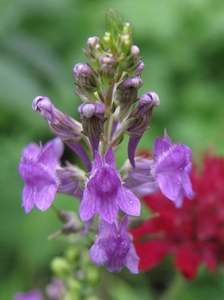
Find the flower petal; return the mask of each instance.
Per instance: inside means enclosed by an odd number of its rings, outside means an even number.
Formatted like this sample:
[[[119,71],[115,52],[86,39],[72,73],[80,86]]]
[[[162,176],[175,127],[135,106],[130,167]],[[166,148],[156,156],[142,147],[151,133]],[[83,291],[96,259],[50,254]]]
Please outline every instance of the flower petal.
[[[117,200],[115,197],[112,197],[108,194],[106,198],[106,194],[98,203],[98,212],[102,219],[107,222],[111,224],[115,219],[118,213],[118,209]]]
[[[38,159],[38,163],[40,163],[44,165],[48,168],[51,169],[55,169],[57,165],[58,161],[56,154],[56,152],[53,146],[54,145],[50,145],[42,151],[41,151],[39,156]]]
[[[90,258],[92,262],[100,266],[104,266],[108,259],[105,251],[98,242],[97,242],[93,244],[89,251]]]
[[[47,185],[43,185],[42,188],[35,193],[35,203],[37,207],[38,208],[43,211],[44,211],[50,207],[55,197],[57,190],[57,185],[55,184],[45,184]]]
[[[84,221],[90,220],[96,212],[96,204],[94,196],[92,195],[90,191],[86,188],[84,191],[83,196],[79,209],[80,218]]]
[[[104,157],[104,159],[105,163],[109,165],[114,169],[116,170],[116,163],[114,155],[112,148],[113,147],[109,147]]]
[[[169,143],[158,137],[155,139],[154,146],[154,151],[153,149],[154,156],[154,160],[157,162],[161,155],[167,151],[168,151],[170,147]]]
[[[181,181],[179,177],[178,176],[166,175],[161,174],[157,174],[155,177],[156,180],[163,194],[168,198],[174,201],[177,197],[180,191],[181,187]]]
[[[118,204],[122,211],[124,211],[126,214],[134,216],[138,216],[140,215],[141,205],[139,200],[130,190],[125,188],[126,187],[121,187],[118,191],[117,198]]]
[[[34,189],[29,185],[25,184],[24,189],[23,187],[22,198],[22,205],[24,208],[26,213],[29,213],[32,209],[33,208],[35,203],[35,199],[34,194],[35,196]]]
[[[134,274],[135,274],[139,273],[138,266],[140,259],[137,254],[135,248],[133,244],[131,242],[130,247],[130,249],[126,257],[126,265],[129,270]]]

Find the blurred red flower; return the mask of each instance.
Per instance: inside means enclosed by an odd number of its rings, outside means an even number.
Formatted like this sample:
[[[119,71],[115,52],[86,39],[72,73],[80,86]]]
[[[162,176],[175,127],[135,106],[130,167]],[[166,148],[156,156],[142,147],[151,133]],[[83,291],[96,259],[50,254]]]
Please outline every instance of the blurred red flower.
[[[193,168],[191,176],[193,188],[195,195],[192,200],[185,199],[181,208],[178,208],[160,192],[146,197],[143,200],[154,216],[135,229],[131,230],[134,240],[134,244],[140,259],[139,269],[143,271],[152,268],[158,264],[169,254],[174,254],[173,265],[178,268],[187,279],[192,279],[196,276],[198,268],[201,263],[205,263],[209,270],[215,270],[218,262],[224,262],[224,158],[212,157],[207,155],[203,161],[200,172]]]

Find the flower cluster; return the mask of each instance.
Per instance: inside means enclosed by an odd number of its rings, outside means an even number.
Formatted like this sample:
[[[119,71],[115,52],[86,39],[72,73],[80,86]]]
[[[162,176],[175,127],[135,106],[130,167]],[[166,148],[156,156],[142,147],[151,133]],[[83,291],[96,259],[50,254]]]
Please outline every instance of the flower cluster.
[[[18,293],[14,296],[14,300],[41,300],[43,299],[40,291],[38,290],[32,290],[24,293],[22,292]]]
[[[159,189],[177,206],[181,206],[184,197],[192,198],[193,194],[189,174],[191,167],[191,150],[185,145],[172,143],[166,131],[163,138],[156,137],[152,158],[135,157],[135,152],[140,140],[150,124],[154,107],[158,107],[160,103],[158,95],[152,90],[138,97],[138,91],[142,84],[141,73],[144,68],[144,64],[139,54],[139,48],[132,43],[133,26],[129,23],[123,22],[120,16],[111,9],[106,16],[106,32],[102,38],[90,37],[87,41],[88,50],[84,51],[90,63],[77,63],[72,70],[76,81],[76,94],[82,101],[78,108],[80,119],[76,120],[56,108],[47,96],[39,96],[34,99],[32,106],[33,110],[43,116],[49,125],[51,132],[58,137],[43,145],[30,144],[23,150],[22,159],[19,165],[19,172],[25,183],[22,198],[26,214],[35,206],[43,211],[50,207],[57,193],[67,194],[80,200],[79,215],[82,221],[86,224],[83,232],[83,226],[75,226],[73,221],[69,219],[70,214],[63,216],[67,227],[61,231],[66,233],[79,231],[84,235],[94,228],[98,234],[89,251],[91,260],[98,265],[106,265],[109,271],[119,272],[126,265],[132,273],[137,273],[139,260],[132,242],[132,237],[128,230],[128,216],[140,217],[141,204],[139,198],[150,193],[154,193]],[[129,138],[128,147],[126,151],[128,159],[119,171],[116,164],[114,152],[121,146],[125,133]],[[85,170],[68,162],[63,165],[60,160],[63,153],[64,145],[70,147],[83,163]],[[98,223],[95,229],[94,225],[96,218]]]
[[[134,244],[140,259],[140,270],[146,270],[152,268],[162,261],[165,256],[169,254],[174,254],[174,266],[180,270],[187,279],[192,279],[196,276],[199,265],[204,262],[209,270],[216,270],[218,262],[224,262],[223,250],[224,246],[224,192],[223,188],[224,184],[224,159],[207,155],[203,161],[200,173],[194,167],[191,177],[195,195],[191,202],[185,199],[181,208],[177,208],[170,202],[166,198],[161,192],[145,197],[144,202],[155,215],[149,220],[144,222],[140,227],[136,228],[131,231],[134,237]]]

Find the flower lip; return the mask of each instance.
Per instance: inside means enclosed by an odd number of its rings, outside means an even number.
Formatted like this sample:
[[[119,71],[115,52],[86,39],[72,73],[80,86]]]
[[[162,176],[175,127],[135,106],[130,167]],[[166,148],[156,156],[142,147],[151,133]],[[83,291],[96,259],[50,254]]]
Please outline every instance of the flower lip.
[[[112,148],[110,146],[105,155],[103,159],[98,152],[95,152],[95,156],[92,169],[89,180],[86,182],[86,186],[84,191],[83,196],[79,210],[80,216],[83,221],[91,219],[97,212],[103,220],[111,224],[115,220],[118,215],[118,207],[127,214],[138,216],[140,215],[140,202],[138,198],[128,189],[122,186],[121,178],[116,166],[115,160]]]
[[[121,182],[116,173],[111,167],[104,166],[99,170],[97,172],[94,177],[94,181],[101,183],[97,185],[95,189],[97,195],[106,196],[110,195],[112,197],[116,194],[116,190],[121,186]]]

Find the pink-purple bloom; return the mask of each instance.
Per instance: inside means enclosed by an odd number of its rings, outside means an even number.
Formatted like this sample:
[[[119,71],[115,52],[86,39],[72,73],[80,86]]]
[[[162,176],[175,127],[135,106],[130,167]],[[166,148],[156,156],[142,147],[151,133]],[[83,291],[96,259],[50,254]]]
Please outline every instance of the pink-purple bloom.
[[[54,300],[58,300],[63,299],[64,296],[66,292],[66,288],[65,285],[63,281],[59,279],[54,277],[51,281],[46,287],[46,293],[49,299]]]
[[[32,290],[28,292],[23,293],[25,292],[21,292],[17,293],[14,297],[14,300],[41,300],[43,299],[40,291],[38,290]]]
[[[181,207],[184,196],[185,196],[191,199],[194,195],[189,175],[191,170],[191,149],[185,145],[180,143],[174,144],[170,139],[165,129],[164,138],[157,137],[154,143],[154,159],[149,159],[142,157],[136,157],[134,163],[130,161],[130,164],[127,164],[126,169],[126,176],[124,180],[124,186],[134,192],[139,198],[154,193],[159,189],[160,189],[165,196],[174,202],[177,207]]]
[[[97,212],[103,220],[109,223],[112,223],[118,215],[118,207],[124,212],[129,215],[138,216],[140,215],[140,202],[138,198],[127,188],[123,187],[120,175],[116,168],[116,164],[112,148],[110,147],[107,151],[103,159],[98,152],[95,152],[95,156],[91,173],[86,185],[83,196],[79,211],[81,219],[84,221],[91,219]]]
[[[194,195],[192,188],[191,182],[189,176],[189,171],[191,164],[191,152],[190,148],[185,145],[180,143],[176,144],[173,144],[168,135],[166,131],[164,133],[164,139],[157,137],[154,144],[154,169],[152,172],[153,177],[157,182],[162,192],[165,196],[173,201],[178,208],[182,205],[183,197],[186,196],[191,199]]]
[[[22,205],[24,208],[26,213],[30,212],[35,204],[40,210],[44,211],[49,208],[53,201],[59,185],[59,180],[56,173],[56,168],[58,164],[59,159],[62,154],[63,150],[63,146],[62,141],[58,138],[57,138],[50,141],[43,146],[39,146],[33,142],[26,147],[25,147],[22,153],[22,159],[19,165],[19,172],[25,184],[23,189],[22,198]]]
[[[120,224],[118,225],[114,223],[110,224],[102,220],[99,226],[99,233],[95,242],[89,251],[90,255],[90,259],[96,264],[100,266],[106,266],[110,272],[120,272],[124,265],[133,273],[138,273],[138,268],[139,258],[132,243],[132,236],[128,232],[128,219],[127,214],[122,220]]]

